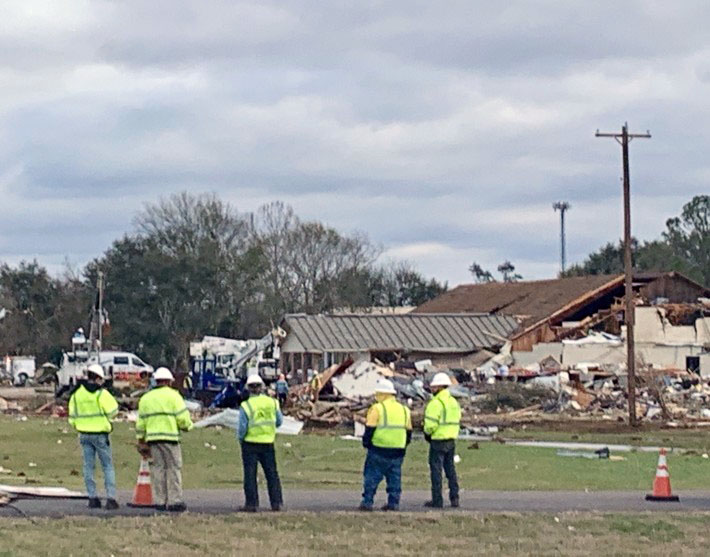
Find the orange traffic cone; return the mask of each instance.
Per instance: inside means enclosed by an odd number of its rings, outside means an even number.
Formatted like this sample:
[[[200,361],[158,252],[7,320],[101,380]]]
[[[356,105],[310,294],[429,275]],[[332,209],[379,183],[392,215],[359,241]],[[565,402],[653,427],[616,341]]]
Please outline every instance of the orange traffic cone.
[[[132,502],[127,505],[135,507],[154,507],[152,492],[149,463],[147,459],[142,458],[137,479],[137,483],[134,490]]]
[[[646,500],[650,501],[671,502],[675,502],[679,501],[679,497],[672,494],[671,490],[670,477],[666,460],[666,453],[665,449],[661,448],[660,451],[656,474],[653,485],[653,493],[646,495]]]

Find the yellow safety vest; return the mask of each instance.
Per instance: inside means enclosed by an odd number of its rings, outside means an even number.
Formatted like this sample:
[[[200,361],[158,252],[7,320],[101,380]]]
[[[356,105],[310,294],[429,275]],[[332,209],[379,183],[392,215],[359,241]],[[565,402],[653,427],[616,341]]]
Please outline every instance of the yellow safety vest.
[[[277,412],[279,409],[278,401],[264,394],[251,396],[246,400],[241,403],[241,407],[247,415],[248,421],[247,433],[244,439],[244,442],[269,444],[275,442]]]
[[[383,448],[392,448],[401,449],[406,447],[407,425],[410,421],[409,413],[409,409],[398,402],[392,397],[384,400],[375,404],[378,411],[378,422],[372,437],[372,442],[373,446]]]
[[[189,431],[193,426],[189,412],[182,397],[178,391],[168,386],[160,386],[152,389],[146,393],[140,398],[138,408],[138,419],[136,425],[136,434],[138,439],[148,442],[167,441],[180,441],[180,431]]]
[[[111,420],[117,415],[118,405],[113,396],[106,390],[101,388],[92,393],[82,385],[72,394],[69,403],[69,422],[79,433],[110,433],[112,429]]]
[[[459,404],[456,400],[450,393],[448,389],[442,389],[427,405],[424,418],[424,433],[430,435],[432,440],[449,440],[458,438],[460,426],[461,412]]]

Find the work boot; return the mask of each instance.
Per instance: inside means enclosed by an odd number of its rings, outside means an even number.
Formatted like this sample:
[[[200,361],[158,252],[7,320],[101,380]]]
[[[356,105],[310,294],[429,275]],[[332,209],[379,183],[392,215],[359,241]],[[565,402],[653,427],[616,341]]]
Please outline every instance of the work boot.
[[[450,501],[452,509],[453,508],[458,508],[459,506],[459,499],[457,498],[452,498]]]
[[[101,502],[99,498],[90,498],[88,503],[88,507],[93,509],[100,508],[102,507]]]
[[[167,510],[167,506],[165,505],[155,505],[155,509],[158,511],[163,512]]]
[[[117,510],[119,507],[119,505],[115,499],[107,499],[105,507],[106,510]]]
[[[373,510],[372,506],[369,506],[363,503],[362,502],[358,508],[359,511],[368,512],[372,512]]]
[[[443,508],[443,502],[440,502],[428,501],[424,503],[424,507],[431,508]]]
[[[283,505],[279,503],[280,504],[275,504],[271,506],[271,510],[274,512],[279,512],[282,510],[283,506]]]
[[[399,511],[399,507],[398,505],[394,505],[386,504],[380,509],[383,511]]]
[[[255,513],[257,512],[257,508],[253,506],[246,506],[246,505],[239,508],[239,512],[251,513]]]
[[[185,512],[187,509],[185,503],[177,503],[179,504],[168,505],[167,507],[167,511],[170,512],[179,512],[177,513]]]

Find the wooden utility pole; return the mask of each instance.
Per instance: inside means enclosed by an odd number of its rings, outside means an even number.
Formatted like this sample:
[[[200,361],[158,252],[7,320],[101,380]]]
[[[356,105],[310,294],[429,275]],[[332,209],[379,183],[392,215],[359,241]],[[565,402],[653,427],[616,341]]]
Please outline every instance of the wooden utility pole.
[[[629,421],[631,426],[638,426],[635,403],[636,391],[634,331],[635,313],[632,284],[633,278],[631,240],[630,180],[629,161],[629,143],[634,138],[651,138],[649,131],[644,134],[628,134],[628,124],[624,123],[621,133],[600,133],[597,129],[596,137],[613,137],[622,147],[623,169],[624,238],[625,299],[625,313],[627,356],[627,370]]]

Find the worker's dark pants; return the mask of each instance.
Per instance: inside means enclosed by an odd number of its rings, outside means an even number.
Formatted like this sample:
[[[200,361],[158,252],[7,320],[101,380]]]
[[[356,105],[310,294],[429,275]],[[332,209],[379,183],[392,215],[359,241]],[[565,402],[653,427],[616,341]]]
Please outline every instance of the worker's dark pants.
[[[456,470],[454,461],[455,451],[455,440],[445,440],[439,441],[433,440],[430,442],[429,455],[429,463],[431,480],[432,500],[435,505],[443,505],[442,490],[442,467],[446,475],[449,488],[449,497],[450,501],[458,500],[459,494],[459,488]]]
[[[261,464],[266,479],[270,503],[272,508],[280,507],[283,503],[281,486],[276,463],[274,444],[241,442],[244,480],[243,481],[246,507],[258,508],[259,502],[257,483],[257,465]]]

